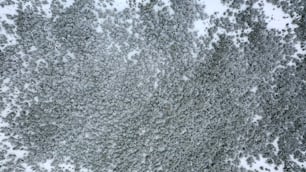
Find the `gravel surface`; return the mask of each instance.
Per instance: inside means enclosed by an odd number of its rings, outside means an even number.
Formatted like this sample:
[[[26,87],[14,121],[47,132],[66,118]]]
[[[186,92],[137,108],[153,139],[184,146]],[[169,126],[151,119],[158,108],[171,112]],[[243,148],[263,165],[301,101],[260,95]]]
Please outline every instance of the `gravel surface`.
[[[86,0],[0,0],[0,172],[306,172],[306,0]]]

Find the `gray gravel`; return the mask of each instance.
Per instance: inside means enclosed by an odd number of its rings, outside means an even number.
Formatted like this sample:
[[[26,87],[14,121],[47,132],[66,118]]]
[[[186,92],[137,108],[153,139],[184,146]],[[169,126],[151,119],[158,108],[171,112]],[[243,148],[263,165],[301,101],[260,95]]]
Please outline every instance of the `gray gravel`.
[[[1,0],[0,6],[4,14],[0,19],[0,85],[0,172],[72,172],[76,171],[109,172],[249,172],[253,171],[306,172],[306,19],[306,0],[266,0],[269,4],[292,17],[295,28],[287,27],[281,30],[268,28],[267,17],[263,11],[264,5],[259,8],[254,7],[260,0],[221,0],[228,10],[223,13],[210,15],[206,13],[207,7],[200,1],[170,0],[171,6],[165,7],[167,1],[153,0],[149,2],[139,1],[130,1],[128,9],[120,9],[113,0],[76,0],[66,8],[64,0],[45,1],[41,0]],[[202,35],[195,30],[197,21],[206,21],[210,24],[200,30],[208,34]],[[44,10],[46,6],[50,6],[50,10]],[[12,12],[12,8],[17,9],[16,13]]]

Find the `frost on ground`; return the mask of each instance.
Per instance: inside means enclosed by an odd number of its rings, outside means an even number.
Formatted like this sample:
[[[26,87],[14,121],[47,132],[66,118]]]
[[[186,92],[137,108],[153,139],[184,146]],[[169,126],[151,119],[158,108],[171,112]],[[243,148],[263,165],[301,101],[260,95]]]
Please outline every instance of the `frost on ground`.
[[[170,172],[190,171],[199,172],[250,172],[305,172],[306,154],[306,38],[305,1],[269,0],[196,0],[192,1],[170,0],[87,0],[38,0],[32,1],[0,0],[0,171],[7,172],[64,172],[68,171],[91,172],[165,171]]]

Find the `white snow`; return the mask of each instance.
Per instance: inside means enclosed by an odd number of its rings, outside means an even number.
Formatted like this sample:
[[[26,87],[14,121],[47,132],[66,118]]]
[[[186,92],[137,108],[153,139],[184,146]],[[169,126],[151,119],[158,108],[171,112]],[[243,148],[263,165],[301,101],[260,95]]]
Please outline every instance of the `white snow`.
[[[204,4],[205,6],[205,13],[209,14],[207,15],[212,15],[217,14],[219,16],[223,15],[224,11],[225,13],[227,9],[228,9],[226,5],[221,2],[221,0],[198,0],[200,4]]]
[[[7,15],[17,15],[17,11],[18,5],[16,4],[12,5],[10,5],[0,6],[0,21],[8,24],[15,25],[15,22],[11,19],[8,18]],[[17,42],[16,35],[14,34],[8,34],[4,27],[0,23],[0,34],[1,34],[5,35],[7,39],[7,43],[0,49],[2,49],[9,45],[15,45]]]
[[[275,153],[278,154],[279,150],[278,142],[279,138],[278,136],[272,143],[276,150]]]
[[[185,75],[183,75],[182,78],[184,81],[188,81],[190,79]]]
[[[154,83],[154,89],[157,89],[159,85],[158,82],[158,80],[155,80]]]
[[[0,116],[1,117],[6,117],[12,110],[11,109],[11,105],[7,104],[9,105],[5,105],[7,106],[1,111]],[[5,123],[0,123],[3,124]]]
[[[108,8],[113,9],[115,8],[119,11],[123,11],[125,9],[130,7],[128,3],[128,1],[124,0],[114,0],[113,5],[112,6],[108,6]]]
[[[74,53],[73,53],[70,51],[68,51],[66,55],[70,58],[75,59],[76,58]]]
[[[47,160],[43,163],[39,163],[39,166],[48,172],[51,172],[54,167],[52,167],[52,162],[55,160],[53,159],[49,159]]]
[[[171,8],[171,4],[172,4],[170,0],[163,0],[162,3],[163,3],[160,7],[157,3],[153,8],[155,11],[159,11],[166,7],[169,11],[170,15],[173,15],[175,13],[173,9]]]
[[[47,3],[42,5],[42,6],[41,10],[45,13],[45,17],[49,18],[53,17],[52,16],[51,8],[52,0],[47,0]]]
[[[24,169],[24,172],[34,172],[34,169],[33,171],[32,167],[25,163],[23,163],[21,164]]]
[[[17,43],[16,35],[15,34],[11,34],[7,33],[5,29],[3,27],[1,31],[0,29],[0,34],[4,34],[6,36],[7,40],[7,42],[4,47],[11,45],[16,45]]]
[[[16,160],[21,159],[27,155],[29,153],[25,150],[15,149],[13,149],[14,146],[8,141],[9,137],[0,132],[0,147],[5,147],[6,147],[7,153],[5,155],[5,161],[9,160],[10,158],[7,156],[11,155],[15,155],[15,159],[13,160],[18,161]],[[6,115],[10,112],[11,112],[10,106],[6,106],[8,107],[3,111],[1,112],[0,121],[0,127],[5,127],[9,126],[9,124],[3,121],[1,117],[7,116]],[[2,149],[4,148],[0,148]]]
[[[95,28],[97,33],[102,33],[103,31],[101,25],[100,24],[96,27]]]
[[[306,168],[306,161],[302,162],[298,161],[300,160],[294,158],[294,155],[290,155],[290,159],[295,163],[296,163],[296,165],[300,166],[302,168]]]
[[[10,78],[5,78],[7,79],[4,79],[1,85],[1,89],[0,90],[3,92],[5,92],[9,90],[10,88],[8,85],[9,81],[10,83]]]
[[[276,70],[281,69],[285,69],[286,67],[282,65],[278,65],[276,66],[272,69],[273,70],[269,72],[271,73],[274,73]]]
[[[262,8],[259,5],[259,4],[263,4],[262,9],[265,16],[266,16],[267,28],[270,29],[275,29],[280,30],[285,29],[287,28],[286,24],[288,23],[288,27],[292,29],[298,27],[292,23],[293,19],[293,18],[290,17],[290,15],[285,13],[281,8],[276,6],[271,3],[270,3],[265,0],[261,0],[256,3],[255,3],[253,7],[258,9]]]
[[[24,150],[15,150],[13,149],[13,145],[12,145],[8,142],[5,143],[11,148],[8,150],[8,154],[12,154],[16,156],[16,160],[19,159],[21,159],[26,156],[28,152]]]
[[[31,1],[27,1],[29,2],[23,2],[22,6],[23,4],[22,9],[23,10],[24,10],[28,8],[31,8],[29,9],[33,8],[33,3],[32,5]]]
[[[65,157],[63,162],[60,164],[59,163],[59,167],[61,167],[63,171],[68,170],[68,171],[71,170],[75,170],[75,165],[71,163],[70,159],[66,157]]]
[[[303,60],[297,55],[303,55],[304,54],[305,56],[306,52],[306,51],[303,50],[301,46],[301,44],[302,43],[298,42],[294,44],[294,47],[296,51],[294,55],[293,54],[293,58],[298,59],[299,61]]]
[[[287,64],[287,66],[296,66],[296,63],[293,62],[293,60],[290,60]]]
[[[35,95],[34,100],[37,104],[39,102],[39,98],[36,96]]]
[[[240,35],[243,33],[249,33],[253,30],[251,29],[247,29],[241,30],[241,29],[233,31],[228,31],[220,27],[218,27],[216,32],[213,33],[212,40],[210,43],[209,48],[212,49],[212,43],[216,43],[219,39],[218,33],[219,34],[225,34],[232,37],[234,43],[238,48],[240,45],[240,43],[248,43],[248,37],[246,36],[241,37]],[[223,15],[227,10],[228,8],[226,4],[224,4],[219,0],[210,1],[208,0],[198,0],[200,5],[201,4],[206,6],[204,10],[209,16],[212,16],[213,15],[218,18],[223,16]],[[193,28],[190,29],[191,32],[196,32],[198,37],[204,36],[205,37],[209,37],[208,33],[208,29],[214,25],[215,25],[212,21],[211,22],[209,17],[208,18],[195,20],[193,24]],[[227,19],[228,17],[230,23],[236,23],[236,18],[233,16],[227,16]],[[232,11],[236,11],[238,10],[234,10]]]
[[[208,29],[211,25],[208,19],[204,20],[195,20],[194,23],[194,27],[189,31],[193,31],[198,33],[196,34],[200,37],[201,36],[208,36]]]
[[[259,115],[256,114],[253,118],[252,122],[257,122],[257,121],[262,119],[263,117]]]
[[[156,71],[153,77],[155,78],[154,85],[154,89],[157,89],[158,88],[160,79],[158,77],[159,73],[163,72],[158,68],[156,67],[155,69]]]
[[[84,167],[81,167],[80,172],[92,172],[92,170],[90,170]]]
[[[256,93],[258,89],[258,87],[257,86],[253,86],[250,90],[252,93]]]
[[[135,49],[131,51],[127,54],[127,60],[132,61],[133,61],[134,65],[135,64],[138,62],[136,58],[135,60],[133,57],[141,52],[140,51],[139,49]]]
[[[0,18],[1,22],[4,21],[9,24],[14,24],[14,21],[10,19],[7,18],[7,15],[16,15],[17,13],[17,11],[18,5],[16,4],[12,5],[6,5],[2,7],[1,5],[0,8]]]
[[[64,171],[68,170],[66,171],[75,171],[76,167],[76,166],[73,162],[69,157],[64,157],[64,160],[59,164],[59,168],[60,166],[62,170]],[[80,167],[80,172],[90,172],[92,171],[84,167]]]
[[[65,2],[62,0],[61,3],[64,7],[65,8],[69,8],[72,4],[73,6],[73,2],[74,4],[75,0],[66,0],[66,2]]]
[[[116,9],[116,12],[121,12],[126,9],[129,9],[130,7],[129,0],[115,0],[110,3],[106,2],[104,2],[104,3],[99,0],[95,0],[95,7],[101,9],[108,10],[112,10]],[[135,1],[137,7],[139,3],[143,4],[144,5],[151,1],[149,0],[137,0]],[[167,3],[165,0],[165,4],[167,5]],[[138,10],[138,8],[135,9]]]
[[[240,43],[249,43],[248,36],[241,36],[243,37],[239,36],[243,33],[245,33],[246,34],[251,32],[253,30],[251,29],[247,29],[243,30],[237,30],[236,33],[232,34],[234,43],[238,48],[240,45]],[[234,32],[229,32],[232,33]]]
[[[38,71],[38,67],[41,66],[48,66],[48,63],[45,59],[41,58],[35,61],[36,67],[36,71]]]
[[[106,10],[109,9],[107,10],[112,10],[116,9],[117,12],[121,12],[126,9],[129,8],[130,8],[129,1],[127,0],[115,0],[110,3],[104,3],[100,4],[102,3],[98,0],[95,0],[95,4],[96,8],[100,8],[101,10],[101,8]],[[136,6],[140,3],[144,5],[150,1],[148,0],[136,0]]]
[[[277,170],[275,169],[276,165],[274,164],[269,164],[265,161],[267,161],[267,158],[265,158],[261,155],[259,155],[259,159],[254,158],[256,162],[252,163],[252,166],[249,166],[246,161],[248,157],[244,157],[240,158],[240,167],[245,168],[245,169],[255,171],[255,170],[260,171],[265,171],[265,169],[271,170],[268,172],[283,172],[283,168],[284,166],[283,164],[279,165]],[[261,170],[260,167],[263,167],[264,170]]]
[[[30,51],[36,51],[37,49],[37,47],[33,46],[31,46],[29,50]]]
[[[144,135],[146,133],[146,129],[144,128],[140,128],[139,131],[139,135]]]

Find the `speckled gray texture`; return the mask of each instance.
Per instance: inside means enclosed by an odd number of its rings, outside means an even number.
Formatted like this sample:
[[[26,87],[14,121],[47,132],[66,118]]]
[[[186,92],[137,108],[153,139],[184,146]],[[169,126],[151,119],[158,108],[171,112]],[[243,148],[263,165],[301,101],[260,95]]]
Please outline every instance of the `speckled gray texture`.
[[[46,1],[38,0],[0,0],[1,10],[8,10],[7,14],[0,17],[0,107],[1,113],[0,172],[7,172],[71,172],[75,171],[110,172],[236,172],[257,171],[306,172],[306,66],[305,33],[306,23],[305,0],[266,0],[268,4],[290,16],[294,20],[283,29],[271,28],[263,9],[265,5],[258,0],[222,0],[223,5],[228,9],[223,13],[207,14],[205,5],[200,1],[174,0],[130,1],[128,8],[120,9],[115,1],[107,0],[76,0],[68,6],[64,5],[67,1],[59,0]],[[197,30],[199,21],[210,23]],[[16,12],[10,14],[13,7]]]

